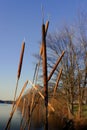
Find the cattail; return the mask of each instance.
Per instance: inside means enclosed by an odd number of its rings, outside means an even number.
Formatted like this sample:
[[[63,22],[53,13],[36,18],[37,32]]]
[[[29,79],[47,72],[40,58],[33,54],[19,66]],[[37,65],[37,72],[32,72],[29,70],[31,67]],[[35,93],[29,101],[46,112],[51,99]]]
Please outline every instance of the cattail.
[[[15,103],[16,96],[18,85],[18,83],[20,76],[22,65],[23,58],[25,46],[25,42],[23,42],[22,45],[20,57],[20,60],[18,68],[17,79],[16,87],[14,96],[14,100],[12,110],[13,110]]]
[[[61,60],[65,53],[65,51],[63,51],[61,55],[54,66],[51,72],[50,73],[50,74],[48,78],[48,82],[50,80],[53,74]]]
[[[54,96],[58,86],[60,78],[61,78],[63,68],[61,68],[58,75],[55,87],[54,86],[54,91],[53,96]]]
[[[56,83],[55,90],[57,90],[57,88],[59,81],[61,77],[63,68],[61,68],[59,72],[59,73]]]
[[[22,65],[24,52],[25,46],[25,42],[23,42],[22,45],[20,57],[20,60],[18,68],[17,78],[19,79],[20,77]]]
[[[47,21],[45,27],[45,37],[46,37],[49,25],[49,21]],[[42,42],[40,49],[40,56],[44,57],[43,56],[43,44]]]
[[[45,27],[45,35],[46,37],[47,33],[49,25],[49,21],[47,21]]]

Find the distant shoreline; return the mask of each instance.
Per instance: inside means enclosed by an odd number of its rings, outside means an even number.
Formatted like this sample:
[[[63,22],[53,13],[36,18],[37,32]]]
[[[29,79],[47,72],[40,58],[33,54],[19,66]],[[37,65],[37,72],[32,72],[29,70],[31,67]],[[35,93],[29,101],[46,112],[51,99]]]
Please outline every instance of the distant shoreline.
[[[0,105],[1,103],[6,104],[13,104],[13,101],[5,100],[0,100]]]

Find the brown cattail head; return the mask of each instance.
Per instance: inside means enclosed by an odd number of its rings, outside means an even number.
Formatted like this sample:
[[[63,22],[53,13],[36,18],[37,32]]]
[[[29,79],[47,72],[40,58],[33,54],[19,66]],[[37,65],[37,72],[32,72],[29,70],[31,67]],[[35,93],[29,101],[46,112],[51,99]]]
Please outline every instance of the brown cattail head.
[[[46,38],[47,32],[48,31],[48,27],[49,27],[49,21],[46,22],[46,24],[44,25],[44,24],[42,25],[42,34],[43,34],[43,36]],[[44,57],[42,56],[43,55],[43,43],[41,44],[41,47],[40,47],[40,55],[41,57]],[[43,28],[45,28],[43,29]],[[45,26],[45,27],[44,27]],[[44,31],[43,31],[44,30]],[[42,38],[43,39],[43,38]]]
[[[22,65],[24,52],[25,46],[25,42],[23,42],[22,45],[20,56],[20,59],[18,69],[17,77],[19,80],[20,77]]]
[[[45,25],[45,35],[46,37],[47,33],[49,25],[49,21],[47,21]]]

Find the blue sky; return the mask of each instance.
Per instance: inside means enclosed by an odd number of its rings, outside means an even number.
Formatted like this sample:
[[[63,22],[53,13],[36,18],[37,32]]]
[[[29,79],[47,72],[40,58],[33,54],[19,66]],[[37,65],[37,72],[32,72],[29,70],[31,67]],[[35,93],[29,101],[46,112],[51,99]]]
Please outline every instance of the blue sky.
[[[13,99],[14,92],[16,83],[17,71],[18,66],[19,62],[20,52],[22,42],[25,38],[25,44],[26,42],[22,71],[21,76],[19,82],[19,84],[18,95],[25,81],[28,79],[32,80],[35,64],[35,59],[32,55],[39,52],[39,44],[38,44],[41,39],[41,31],[42,17],[41,6],[43,6],[44,10],[44,19],[45,21],[49,19],[50,20],[49,31],[50,32],[54,31],[57,28],[62,28],[65,23],[70,24],[72,24],[75,20],[80,10],[86,11],[87,5],[87,0],[12,0],[0,0],[0,99]]]

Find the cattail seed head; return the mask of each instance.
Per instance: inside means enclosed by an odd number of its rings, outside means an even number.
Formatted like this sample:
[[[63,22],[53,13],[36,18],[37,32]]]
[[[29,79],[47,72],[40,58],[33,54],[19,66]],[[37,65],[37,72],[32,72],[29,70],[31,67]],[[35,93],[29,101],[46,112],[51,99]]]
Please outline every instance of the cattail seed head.
[[[21,71],[23,60],[24,51],[25,47],[25,42],[23,42],[22,45],[20,56],[20,59],[18,69],[17,77],[19,80],[21,72]]]

